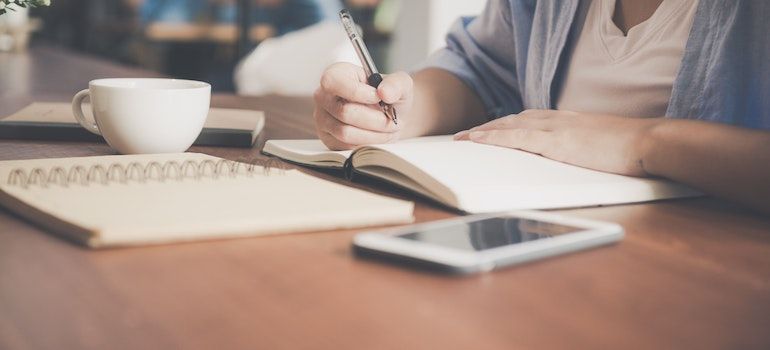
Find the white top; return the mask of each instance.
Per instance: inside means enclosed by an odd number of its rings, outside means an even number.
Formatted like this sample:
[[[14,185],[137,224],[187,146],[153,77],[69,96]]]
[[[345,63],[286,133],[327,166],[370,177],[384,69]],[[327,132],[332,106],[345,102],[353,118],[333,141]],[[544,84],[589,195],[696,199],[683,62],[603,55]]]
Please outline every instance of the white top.
[[[682,59],[698,0],[664,0],[649,19],[631,28],[625,36],[612,20],[616,0],[594,0],[589,8],[583,28],[575,45],[557,102],[557,109],[583,112],[602,113],[633,117],[660,117],[665,115],[674,81]]]

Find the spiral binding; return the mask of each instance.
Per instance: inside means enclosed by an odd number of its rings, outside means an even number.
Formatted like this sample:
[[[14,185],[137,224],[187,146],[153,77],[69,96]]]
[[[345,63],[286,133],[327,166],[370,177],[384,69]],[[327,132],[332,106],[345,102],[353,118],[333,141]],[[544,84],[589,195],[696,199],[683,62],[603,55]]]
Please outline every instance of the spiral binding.
[[[99,164],[88,167],[77,165],[66,169],[62,167],[54,167],[48,170],[41,168],[34,168],[28,172],[21,168],[14,169],[8,174],[7,184],[24,188],[36,185],[44,187],[55,185],[66,187],[75,184],[86,185],[98,183],[104,185],[117,182],[122,183],[135,182],[144,183],[150,181],[182,181],[188,179],[199,180],[203,178],[212,178],[244,176],[252,177],[258,175],[269,176],[272,169],[278,169],[282,175],[284,171],[283,164],[274,157],[266,160],[257,159],[233,161],[224,159],[195,161],[189,160],[182,162],[172,161],[160,162],[154,161],[146,163],[132,162],[126,165],[116,163],[105,166]]]

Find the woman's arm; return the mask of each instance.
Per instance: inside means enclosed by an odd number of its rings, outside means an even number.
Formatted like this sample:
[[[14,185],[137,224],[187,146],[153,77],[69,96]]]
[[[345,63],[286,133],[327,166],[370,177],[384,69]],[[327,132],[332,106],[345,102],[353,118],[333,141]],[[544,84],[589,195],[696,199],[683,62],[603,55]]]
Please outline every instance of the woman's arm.
[[[660,176],[686,184],[710,194],[736,201],[770,214],[770,131],[761,131],[702,121],[662,118],[630,118],[606,115],[550,110],[528,110],[519,114],[498,119],[457,134],[455,138],[519,149],[567,163],[603,171],[635,176]]]
[[[413,75],[414,83],[414,103],[409,116],[409,124],[403,132],[403,137],[413,137],[425,135],[451,134],[486,122],[484,108],[477,94],[454,75],[442,69],[434,68],[428,68],[417,72]]]
[[[641,157],[644,169],[647,173],[672,179],[687,184],[711,194],[740,202],[770,214],[770,132],[730,126],[721,124],[689,120],[665,120],[650,128],[646,133],[647,145]]]
[[[491,107],[510,113],[520,111],[522,107],[517,72],[515,61],[526,59],[526,50],[516,50],[511,2],[506,0],[490,0],[481,14],[473,20],[461,19],[454,24],[447,38],[447,47],[435,53],[423,66],[430,67],[414,73],[413,77],[403,72],[386,75],[377,89],[368,86],[362,69],[352,64],[334,64],[325,71],[315,95],[316,105],[314,115],[318,136],[330,149],[350,149],[360,145],[392,142],[403,138],[432,134],[446,134],[483,123]],[[377,104],[381,101],[395,105],[399,121],[398,125],[387,121]],[[517,1],[517,11],[524,18],[532,15],[530,5]],[[527,27],[526,20],[519,27]]]

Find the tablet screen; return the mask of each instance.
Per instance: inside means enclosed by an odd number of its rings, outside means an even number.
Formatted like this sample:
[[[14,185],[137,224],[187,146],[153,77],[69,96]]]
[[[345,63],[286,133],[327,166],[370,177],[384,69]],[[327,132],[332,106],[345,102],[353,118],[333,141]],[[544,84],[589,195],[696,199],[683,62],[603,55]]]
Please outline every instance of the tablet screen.
[[[447,226],[435,227],[426,230],[399,235],[398,237],[411,240],[424,242],[463,250],[478,251],[537,240],[546,239],[558,235],[582,231],[586,229],[534,220],[509,217],[497,217],[471,222],[458,222]]]

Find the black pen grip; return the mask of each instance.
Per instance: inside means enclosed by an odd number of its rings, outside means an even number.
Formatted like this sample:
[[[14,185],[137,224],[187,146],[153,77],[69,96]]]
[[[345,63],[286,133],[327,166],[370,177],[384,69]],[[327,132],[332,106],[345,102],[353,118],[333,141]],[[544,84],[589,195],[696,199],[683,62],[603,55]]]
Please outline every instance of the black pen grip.
[[[383,79],[380,73],[374,73],[367,78],[367,83],[371,86],[376,88],[379,86]]]

